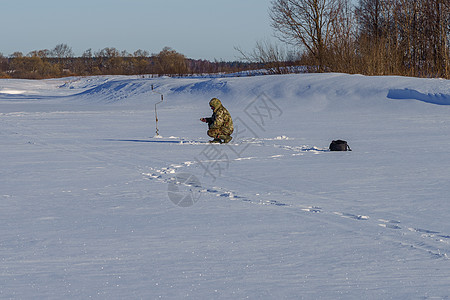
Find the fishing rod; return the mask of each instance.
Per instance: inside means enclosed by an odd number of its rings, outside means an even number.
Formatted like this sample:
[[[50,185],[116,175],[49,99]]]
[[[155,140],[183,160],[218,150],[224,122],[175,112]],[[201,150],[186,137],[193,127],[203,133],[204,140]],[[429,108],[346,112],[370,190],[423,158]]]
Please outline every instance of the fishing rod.
[[[153,92],[160,95],[161,99],[159,102],[155,103],[155,111],[156,127],[156,136],[159,136],[158,122],[157,109],[157,104],[158,104],[162,103],[164,99],[163,94],[158,92],[154,90],[154,86],[152,83],[151,87],[152,91]]]

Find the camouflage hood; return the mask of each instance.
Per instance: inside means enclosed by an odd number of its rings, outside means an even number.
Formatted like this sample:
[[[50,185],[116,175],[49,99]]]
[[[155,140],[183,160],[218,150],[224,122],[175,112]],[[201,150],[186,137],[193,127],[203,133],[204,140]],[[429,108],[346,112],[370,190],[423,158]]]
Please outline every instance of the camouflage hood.
[[[212,98],[209,103],[210,106],[214,107],[214,112],[218,110],[217,109],[221,107],[222,105],[222,104],[220,100],[216,98]]]

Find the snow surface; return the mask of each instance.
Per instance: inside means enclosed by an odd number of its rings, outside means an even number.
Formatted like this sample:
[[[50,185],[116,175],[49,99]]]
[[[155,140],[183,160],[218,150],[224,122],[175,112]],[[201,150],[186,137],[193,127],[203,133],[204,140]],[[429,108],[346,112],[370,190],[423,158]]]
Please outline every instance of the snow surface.
[[[398,77],[371,77],[341,74],[299,74],[291,75],[213,78],[150,78],[118,76],[68,78],[39,81],[0,79],[0,260],[0,299],[395,299],[450,299],[450,207],[449,203],[450,147],[450,84],[448,80]],[[233,141],[227,145],[208,145],[205,124],[198,119],[212,114],[207,103],[213,97],[219,97],[232,114],[236,128]],[[347,140],[353,152],[328,152],[328,146],[333,139]],[[157,105],[159,136],[155,136],[155,105],[160,99],[159,93],[164,94],[164,101]]]

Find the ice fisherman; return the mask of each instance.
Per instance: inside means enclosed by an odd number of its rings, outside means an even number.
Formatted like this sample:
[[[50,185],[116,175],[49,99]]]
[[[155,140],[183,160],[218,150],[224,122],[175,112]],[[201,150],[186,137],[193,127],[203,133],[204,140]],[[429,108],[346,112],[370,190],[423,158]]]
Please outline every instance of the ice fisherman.
[[[212,98],[209,103],[210,107],[213,112],[212,116],[209,118],[202,118],[199,120],[208,124],[209,129],[206,134],[214,139],[209,142],[211,143],[229,143],[232,139],[231,135],[234,129],[232,119],[230,114],[226,108],[222,104],[220,100],[216,98]]]

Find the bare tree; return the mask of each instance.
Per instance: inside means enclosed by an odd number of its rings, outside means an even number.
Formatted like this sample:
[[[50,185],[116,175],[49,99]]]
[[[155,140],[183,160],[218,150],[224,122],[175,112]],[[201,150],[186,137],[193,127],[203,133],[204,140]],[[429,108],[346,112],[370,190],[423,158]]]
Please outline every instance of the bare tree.
[[[324,71],[326,63],[326,53],[329,46],[336,33],[335,28],[339,13],[341,12],[342,0],[273,0],[270,15],[272,22],[272,26],[276,31],[276,36],[282,41],[297,46],[301,46],[305,47],[311,56],[315,59],[320,71]]]
[[[177,52],[169,47],[164,47],[160,53],[155,56],[155,62],[157,73],[161,75],[166,74],[188,74],[189,70],[186,60],[186,58],[184,55]]]
[[[446,0],[360,0],[356,11],[359,30],[357,43],[362,62],[364,73],[374,75],[389,75],[393,74],[413,76],[435,76],[449,77],[449,49],[448,45],[450,30],[449,26],[450,18],[450,2]]]
[[[59,44],[55,46],[55,48],[51,51],[51,55],[54,57],[62,59],[63,58],[69,58],[74,56],[74,54],[71,47],[70,47],[66,44]]]
[[[396,9],[398,0],[391,1],[387,0],[360,0],[355,10],[356,18],[358,25],[357,39],[355,43],[360,58],[359,67],[361,73],[369,75],[381,75],[402,74],[404,70],[402,66],[402,56],[399,44],[400,27],[398,26],[399,14]]]
[[[33,57],[31,56],[36,56],[42,58],[40,59],[44,59],[50,56],[51,56],[51,51],[46,49],[42,49],[44,50],[38,50],[32,51],[28,53],[28,56]]]
[[[6,73],[6,72],[8,69],[8,60],[0,51],[0,78],[6,78],[9,76]]]
[[[438,3],[440,11],[439,20],[441,47],[441,53],[443,61],[445,73],[444,77],[450,78],[450,5],[449,1],[439,0]]]
[[[359,3],[355,10],[356,17],[358,22],[360,31],[369,37],[373,38],[377,38],[381,37],[385,24],[383,16],[384,2],[386,0],[359,0]]]
[[[142,58],[148,57],[149,56],[149,52],[145,50],[139,49],[137,50],[133,53],[134,58],[135,57]]]
[[[427,59],[432,62],[432,66],[436,71],[437,75],[447,78],[450,78],[450,48],[449,44],[450,38],[450,2],[447,0],[438,0],[434,1],[425,1],[425,21],[427,30],[423,34],[424,38],[428,38],[428,45],[424,45],[428,51]]]
[[[121,53],[119,50],[113,47],[107,47],[95,52],[95,56],[105,58],[109,58],[120,57]]]
[[[148,51],[139,49],[134,52],[131,59],[131,63],[133,67],[134,71],[134,73],[143,74],[147,73],[148,69],[148,68],[150,64],[148,59],[149,53]]]
[[[329,64],[332,71],[354,73],[359,72],[358,67],[358,58],[356,52],[356,35],[357,29],[355,19],[355,14],[350,0],[341,0],[340,6],[341,10],[338,12],[335,24],[334,25],[334,36],[331,41],[331,47],[329,53]]]
[[[122,51],[122,52],[117,49],[113,47],[106,47],[95,53],[96,58],[98,62],[98,67],[102,72],[106,72],[110,74],[123,74],[126,66],[124,60],[124,55],[128,55],[126,51]]]
[[[286,63],[285,62],[289,59],[288,55],[288,51],[277,44],[272,43],[266,40],[267,41],[260,41],[256,42],[256,45],[252,52],[246,53],[240,47],[235,47],[235,50],[239,52],[242,57],[239,58],[247,61],[251,63],[258,63],[269,69],[272,73],[281,74],[286,72],[285,67]]]

